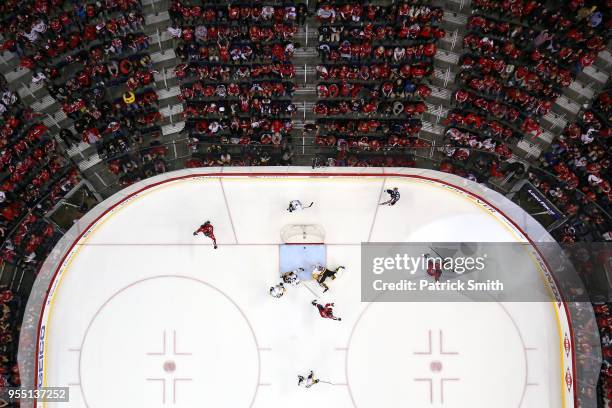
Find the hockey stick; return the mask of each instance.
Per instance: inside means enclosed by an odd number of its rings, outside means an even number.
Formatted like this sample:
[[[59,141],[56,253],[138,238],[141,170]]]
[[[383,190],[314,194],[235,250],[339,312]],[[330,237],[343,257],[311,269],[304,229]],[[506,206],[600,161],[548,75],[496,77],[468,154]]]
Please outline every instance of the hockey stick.
[[[302,281],[302,283],[316,298],[320,298],[320,295],[318,294],[312,289],[310,287],[306,282]]]
[[[431,247],[430,246],[430,250],[432,250],[435,254],[436,252],[436,255],[442,259],[443,259],[445,258],[441,256],[436,250]]]
[[[439,258],[444,260],[445,258],[440,255],[436,250],[431,247],[429,248],[437,255],[438,255]],[[454,272],[454,269],[451,269],[451,272]]]
[[[319,380],[321,379],[317,380],[321,383],[323,383],[331,385],[339,385],[337,384],[329,381],[323,380]]]

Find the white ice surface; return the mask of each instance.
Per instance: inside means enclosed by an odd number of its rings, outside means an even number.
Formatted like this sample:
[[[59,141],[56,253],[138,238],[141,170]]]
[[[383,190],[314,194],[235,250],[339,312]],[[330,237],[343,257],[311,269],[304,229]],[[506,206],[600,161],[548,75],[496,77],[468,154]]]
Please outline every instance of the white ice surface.
[[[53,298],[46,330],[45,386],[71,386],[71,401],[67,404],[44,404],[49,407],[125,408],[130,407],[298,408],[501,407],[562,407],[562,389],[558,328],[553,305],[542,303],[441,303],[360,303],[360,243],[370,241],[517,241],[517,237],[498,219],[472,201],[434,184],[400,178],[290,178],[197,178],[165,184],[146,191],[107,215],[77,246]],[[328,266],[346,265],[346,271],[321,301],[334,301],[341,323],[321,318],[310,302],[314,295],[304,287],[291,288],[282,299],[274,299],[266,293],[279,276],[278,244],[281,227],[294,223],[317,223],[325,228]],[[191,234],[205,219],[213,222],[219,246],[215,251],[207,238]],[[399,187],[403,198],[393,207],[378,207],[383,188]],[[307,390],[297,387],[296,376],[312,369],[324,381]],[[292,198],[315,203],[312,209],[290,214],[284,210]]]

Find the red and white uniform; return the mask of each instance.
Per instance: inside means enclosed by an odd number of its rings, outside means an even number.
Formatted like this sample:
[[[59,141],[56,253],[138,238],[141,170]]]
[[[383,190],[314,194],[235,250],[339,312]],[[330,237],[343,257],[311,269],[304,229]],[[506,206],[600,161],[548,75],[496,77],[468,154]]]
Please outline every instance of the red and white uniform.
[[[428,260],[427,272],[430,276],[434,277],[435,281],[438,282],[442,274],[442,271],[436,263],[432,260]]]
[[[216,239],[214,233],[214,229],[213,225],[209,222],[207,220],[207,222],[200,226],[194,233],[194,235],[201,233],[212,240],[215,249],[217,248],[217,244]]]
[[[321,304],[316,303],[316,300],[311,303],[317,308],[319,312],[321,317],[339,321],[342,319],[338,317],[337,317],[333,315],[333,309],[334,303],[328,303],[324,306]]]

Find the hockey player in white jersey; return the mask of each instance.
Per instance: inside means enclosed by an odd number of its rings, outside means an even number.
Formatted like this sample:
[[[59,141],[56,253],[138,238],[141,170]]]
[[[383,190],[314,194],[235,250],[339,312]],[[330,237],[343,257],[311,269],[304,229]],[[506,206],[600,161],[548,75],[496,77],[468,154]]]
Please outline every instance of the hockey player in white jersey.
[[[312,201],[309,206],[304,206],[302,202],[299,200],[291,200],[287,209],[290,213],[299,210],[303,210],[312,207],[314,203]]]
[[[296,270],[284,273],[282,276],[283,282],[295,286],[299,285],[301,281],[299,278],[299,273],[303,273],[304,269],[302,268],[297,268]]]
[[[303,375],[298,375],[298,386],[303,386],[307,388],[309,388],[318,383],[319,383],[319,380],[314,378],[314,375],[312,370],[311,370],[308,375],[307,377],[301,376]]]
[[[400,197],[399,189],[396,187],[392,188],[394,189],[387,189],[386,191],[389,195],[390,196],[389,200],[386,201],[379,204],[380,205],[385,205],[392,206],[394,205],[399,201]]]
[[[282,282],[272,287],[271,286],[269,292],[272,297],[276,298],[280,298],[285,294],[286,290]]]

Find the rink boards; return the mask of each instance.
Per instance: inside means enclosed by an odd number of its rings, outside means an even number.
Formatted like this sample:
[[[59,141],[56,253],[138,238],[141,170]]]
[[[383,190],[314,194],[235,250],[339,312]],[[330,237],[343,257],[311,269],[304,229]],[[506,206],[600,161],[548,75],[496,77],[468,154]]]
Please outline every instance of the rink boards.
[[[39,385],[71,386],[71,406],[106,407],[118,399],[151,406],[190,406],[195,400],[220,407],[330,406],[393,407],[413,403],[419,406],[573,406],[572,355],[564,346],[571,333],[563,304],[512,304],[410,305],[360,304],[359,299],[360,242],[425,240],[444,235],[446,241],[525,241],[523,230],[500,211],[500,204],[517,211],[511,203],[491,203],[455,184],[411,174],[355,175],[248,174],[244,175],[177,173],[169,180],[149,180],[150,186],[134,186],[111,199],[81,222],[65,250],[58,250],[49,274],[51,284],[40,321],[37,379]],[[298,288],[277,301],[266,295],[267,288],[278,279],[280,261],[279,230],[290,222],[316,222],[326,229],[327,262],[348,267],[340,286],[333,288],[333,298],[343,322],[322,321],[310,305],[313,294]],[[329,382],[307,391],[296,388],[295,375],[311,368]],[[190,235],[206,219],[212,220],[220,249],[215,251],[206,239]],[[396,186],[402,191],[402,200],[393,208],[378,208],[382,190]],[[308,211],[290,214],[283,211],[288,201],[299,197],[317,203]],[[555,286],[553,282],[544,274],[541,284]],[[116,376],[119,366],[126,374]]]

